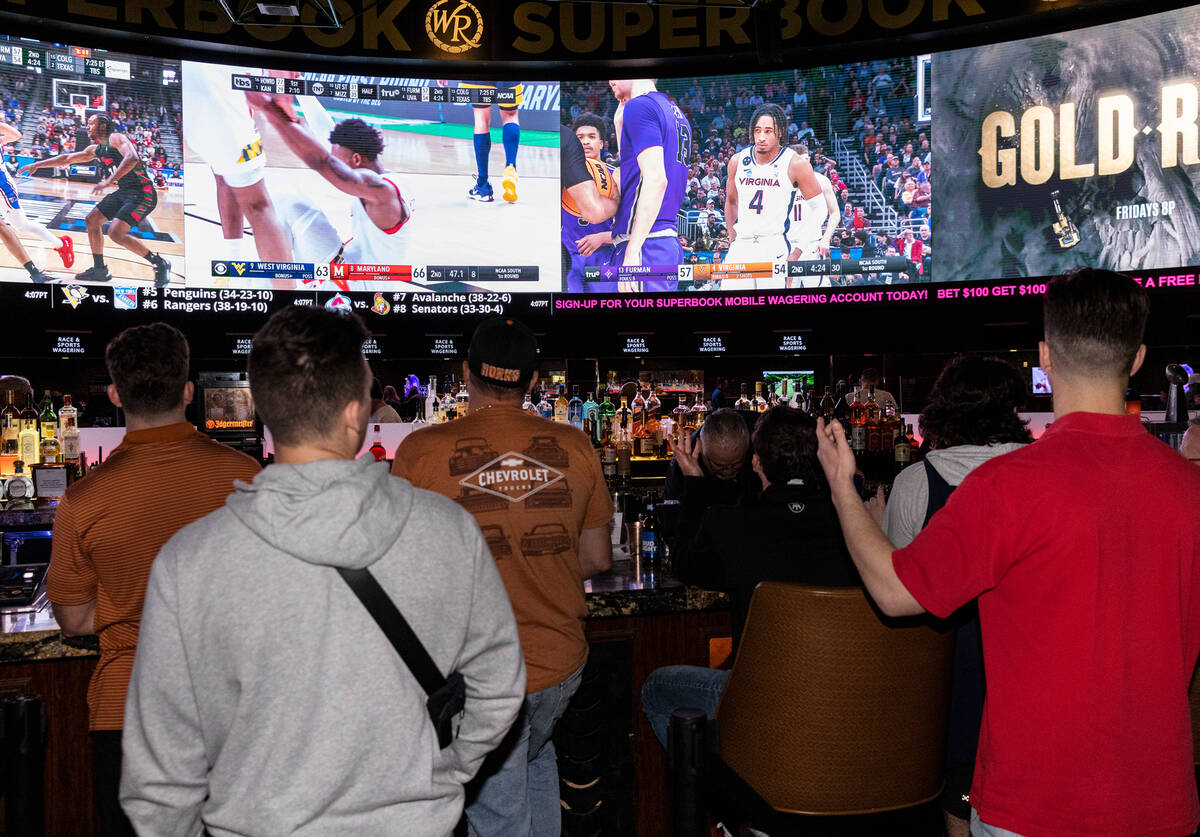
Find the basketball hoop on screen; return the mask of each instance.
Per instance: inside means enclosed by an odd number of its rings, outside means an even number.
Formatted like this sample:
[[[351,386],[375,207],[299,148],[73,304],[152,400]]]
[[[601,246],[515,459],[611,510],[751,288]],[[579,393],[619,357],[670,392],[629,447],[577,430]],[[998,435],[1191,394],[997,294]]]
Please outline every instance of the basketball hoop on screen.
[[[88,107],[87,103],[80,103],[72,102],[71,107],[74,112],[79,124],[86,130],[88,120],[87,111]]]

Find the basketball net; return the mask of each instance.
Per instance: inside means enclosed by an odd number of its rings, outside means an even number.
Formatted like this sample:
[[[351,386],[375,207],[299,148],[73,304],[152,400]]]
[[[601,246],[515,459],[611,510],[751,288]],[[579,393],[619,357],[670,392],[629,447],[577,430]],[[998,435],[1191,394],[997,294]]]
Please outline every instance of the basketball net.
[[[87,123],[87,118],[86,113],[87,105],[85,104],[72,103],[71,107],[74,111],[81,125],[86,127]]]

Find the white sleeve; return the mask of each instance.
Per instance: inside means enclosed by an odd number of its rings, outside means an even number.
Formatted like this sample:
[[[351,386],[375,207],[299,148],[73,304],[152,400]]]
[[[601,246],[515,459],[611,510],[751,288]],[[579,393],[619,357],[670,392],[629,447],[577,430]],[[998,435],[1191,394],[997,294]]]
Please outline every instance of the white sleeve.
[[[924,519],[928,504],[928,485],[923,463],[914,463],[900,472],[895,479],[885,510],[882,526],[884,532],[895,547],[899,549],[906,547],[912,542],[923,527]]]

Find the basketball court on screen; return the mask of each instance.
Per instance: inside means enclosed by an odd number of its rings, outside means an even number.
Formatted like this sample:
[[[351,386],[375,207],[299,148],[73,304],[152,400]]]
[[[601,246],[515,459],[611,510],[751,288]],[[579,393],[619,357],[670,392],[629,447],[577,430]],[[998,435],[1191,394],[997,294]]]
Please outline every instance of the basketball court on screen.
[[[518,163],[520,178],[519,201],[483,204],[468,200],[467,191],[474,184],[475,159],[470,127],[334,109],[326,99],[329,117],[336,123],[357,116],[383,132],[384,149],[379,159],[399,187],[412,215],[399,233],[392,263],[414,265],[542,265],[540,281],[479,287],[508,292],[559,290],[556,229],[560,194],[558,137],[547,132],[528,131],[523,134]],[[339,191],[295,156],[261,114],[254,114],[267,162],[265,180],[277,209],[290,200],[304,200],[321,209],[345,242],[350,236],[350,211],[354,198]],[[196,286],[219,284],[212,276],[210,260],[230,257],[219,255],[225,246],[217,210],[216,187],[210,168],[189,145],[185,147],[186,217],[189,284]],[[499,178],[504,166],[502,144],[494,141],[488,168]],[[371,289],[411,289],[408,283],[370,282]],[[243,258],[254,259],[252,231],[247,223],[244,230],[249,244]],[[228,279],[231,288],[238,285],[238,279]],[[431,287],[450,290],[445,284]]]
[[[92,265],[85,218],[95,205],[116,189],[112,187],[99,194],[92,194],[93,182],[68,179],[69,170],[65,169],[43,170],[30,177],[8,176],[19,196],[20,207],[31,220],[44,226],[55,236],[69,235],[73,239],[76,262],[71,269],[64,268],[58,255],[40,241],[22,236],[21,241],[34,263],[60,283],[73,283],[77,275]],[[181,188],[157,189],[158,205],[130,233],[169,261],[172,268],[171,285],[184,284],[184,196]],[[56,115],[72,114],[83,125],[91,114],[107,112],[107,86],[105,82],[50,77],[47,94]],[[133,284],[154,287],[154,270],[148,262],[112,241],[107,235],[108,225],[106,220],[101,228],[105,233],[103,255],[113,275],[112,285]],[[4,248],[0,247],[0,280],[29,283],[29,277],[21,264]],[[72,167],[76,175],[88,176],[93,168],[103,176],[104,172],[98,160]]]

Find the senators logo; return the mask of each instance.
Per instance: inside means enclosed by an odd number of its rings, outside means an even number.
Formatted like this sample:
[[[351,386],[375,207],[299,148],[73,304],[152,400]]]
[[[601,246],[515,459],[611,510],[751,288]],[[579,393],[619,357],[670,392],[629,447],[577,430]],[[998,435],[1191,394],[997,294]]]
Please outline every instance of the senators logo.
[[[483,30],[483,18],[478,8],[466,0],[437,0],[430,6],[425,19],[425,29],[430,40],[438,49],[451,54],[462,53],[480,46]]]

